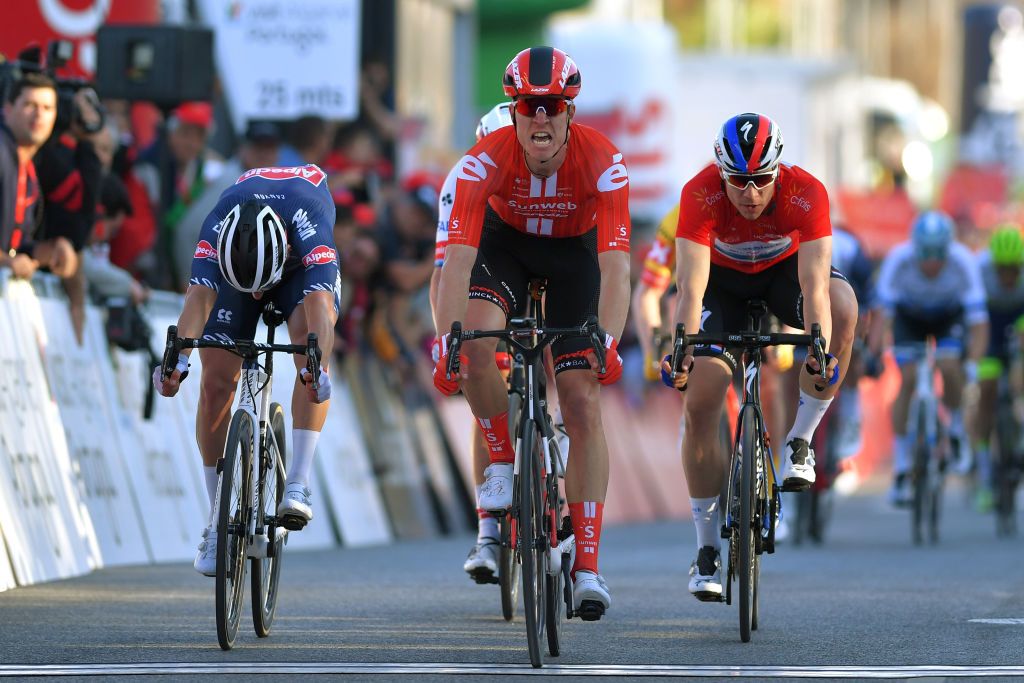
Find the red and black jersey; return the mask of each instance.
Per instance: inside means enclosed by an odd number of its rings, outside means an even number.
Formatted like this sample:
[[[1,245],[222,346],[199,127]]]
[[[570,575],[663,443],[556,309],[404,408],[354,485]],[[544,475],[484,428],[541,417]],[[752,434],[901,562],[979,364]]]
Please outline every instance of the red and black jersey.
[[[545,179],[534,175],[529,170],[514,127],[503,128],[480,140],[457,164],[457,186],[448,228],[448,243],[479,246],[484,214],[488,203],[504,222],[521,232],[542,237],[561,238],[581,235],[598,226],[598,252],[613,250],[630,251],[630,219],[628,207],[628,174],[621,154],[607,138],[596,130],[580,124],[571,124],[565,159],[556,172]]]
[[[0,121],[0,248],[7,253],[21,252],[31,254],[35,230],[39,222],[40,190],[33,161],[27,160],[23,163],[19,160],[16,143],[9,129]]]
[[[684,185],[680,199],[680,211],[676,237],[688,239],[699,244],[711,246],[711,263],[747,273],[758,273],[780,262],[797,251],[800,243],[831,235],[829,200],[824,186],[811,174],[796,166],[781,165],[772,201],[759,218],[752,221],[741,216],[728,198],[717,166],[711,163]]]

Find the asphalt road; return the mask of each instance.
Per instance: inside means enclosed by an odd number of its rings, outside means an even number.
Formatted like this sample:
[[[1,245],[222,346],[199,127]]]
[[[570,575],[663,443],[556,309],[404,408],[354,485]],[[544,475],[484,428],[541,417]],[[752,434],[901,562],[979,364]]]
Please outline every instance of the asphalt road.
[[[749,644],[740,643],[737,606],[698,603],[686,591],[688,567],[694,555],[694,531],[689,520],[607,528],[601,546],[601,569],[612,591],[613,606],[599,623],[571,621],[564,625],[562,657],[550,658],[542,673],[570,678],[662,676],[848,679],[931,675],[930,681],[976,674],[1018,681],[1024,674],[1024,538],[996,540],[992,520],[973,511],[955,486],[946,496],[942,538],[938,546],[911,546],[908,513],[887,508],[879,495],[857,495],[839,500],[824,547],[784,545],[762,561],[760,627]],[[460,570],[471,537],[398,543],[393,546],[286,554],[280,606],[271,637],[256,639],[247,607],[235,650],[222,653],[217,644],[212,583],[185,564],[107,569],[79,578],[0,593],[0,676],[47,674],[77,676],[172,673],[179,678],[205,678],[209,673],[236,674],[270,673],[282,681],[303,674],[348,673],[350,680],[485,680],[497,675],[531,675],[522,618],[510,624],[501,619],[498,587],[473,585]]]

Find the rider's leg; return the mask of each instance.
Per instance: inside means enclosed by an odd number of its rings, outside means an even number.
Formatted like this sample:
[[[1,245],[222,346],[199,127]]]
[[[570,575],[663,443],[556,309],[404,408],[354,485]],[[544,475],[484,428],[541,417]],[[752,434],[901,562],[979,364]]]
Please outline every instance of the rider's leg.
[[[723,485],[727,454],[722,452],[719,434],[719,422],[724,401],[732,376],[732,370],[726,362],[717,357],[699,356],[694,359],[694,366],[687,385],[685,408],[686,435],[682,447],[682,462],[696,527],[698,549],[705,546],[720,547],[718,497]]]
[[[985,358],[979,365],[978,397],[972,409],[971,432],[975,455],[977,460],[979,489],[976,503],[983,512],[991,506],[992,489],[994,485],[991,451],[988,438],[993,432],[997,407],[998,379],[1002,372],[1001,364],[995,358]],[[995,361],[996,365],[992,365],[989,361]]]
[[[943,391],[942,402],[950,414],[949,435],[957,449],[952,453],[957,469],[964,474],[971,468],[972,456],[964,417],[963,402],[966,379],[960,354],[958,352],[955,356],[943,355],[937,355],[936,366],[941,375],[943,383]],[[942,348],[938,350],[941,354]]]
[[[232,404],[239,377],[241,358],[225,350],[205,348],[199,350],[202,367],[199,402],[196,417],[196,436],[203,462],[205,481],[210,503],[210,514],[212,519],[218,481],[216,463],[223,455],[226,437],[230,421]]]
[[[489,462],[511,463],[514,459],[513,445],[508,426],[508,397],[506,384],[495,363],[496,339],[485,338],[466,342],[461,349],[466,361],[462,367],[462,390],[485,436],[489,449]],[[506,325],[506,317],[501,307],[482,299],[469,299],[464,324],[465,329],[500,329]]]
[[[600,408],[600,387],[589,370],[569,369],[558,373],[556,380],[566,429],[573,446],[573,456],[568,462],[565,480],[565,489],[577,546],[572,576],[580,569],[598,574],[598,550],[600,541],[603,507],[606,496],[609,476],[609,457]]]
[[[900,499],[910,491],[904,485],[907,474],[910,470],[912,463],[912,445],[907,434],[909,405],[915,388],[917,369],[917,363],[908,361],[900,364],[901,381],[900,388],[891,410],[893,438],[893,471],[894,481],[890,496],[891,501],[895,503],[906,502]]]

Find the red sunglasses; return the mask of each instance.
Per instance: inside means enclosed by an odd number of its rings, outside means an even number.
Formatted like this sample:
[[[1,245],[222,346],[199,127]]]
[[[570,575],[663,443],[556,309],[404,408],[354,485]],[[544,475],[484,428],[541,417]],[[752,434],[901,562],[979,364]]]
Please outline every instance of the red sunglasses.
[[[769,173],[757,174],[750,175],[744,174],[730,174],[723,172],[721,174],[722,178],[730,185],[737,189],[744,190],[752,183],[756,189],[763,189],[776,181],[779,172],[776,170]]]
[[[557,96],[537,96],[535,97],[524,97],[515,100],[514,105],[515,111],[523,116],[530,117],[534,117],[538,111],[543,110],[547,116],[551,117],[566,111],[570,100]]]

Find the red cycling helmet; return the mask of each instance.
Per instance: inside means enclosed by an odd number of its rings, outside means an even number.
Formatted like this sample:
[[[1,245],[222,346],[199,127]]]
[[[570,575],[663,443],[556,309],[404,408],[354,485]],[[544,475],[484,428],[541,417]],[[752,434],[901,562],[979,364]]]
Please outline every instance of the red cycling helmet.
[[[559,95],[571,100],[579,94],[581,86],[581,76],[579,70],[571,57],[560,49],[544,46],[539,46],[526,49],[517,54],[507,67],[503,79],[504,94],[509,97]]]

